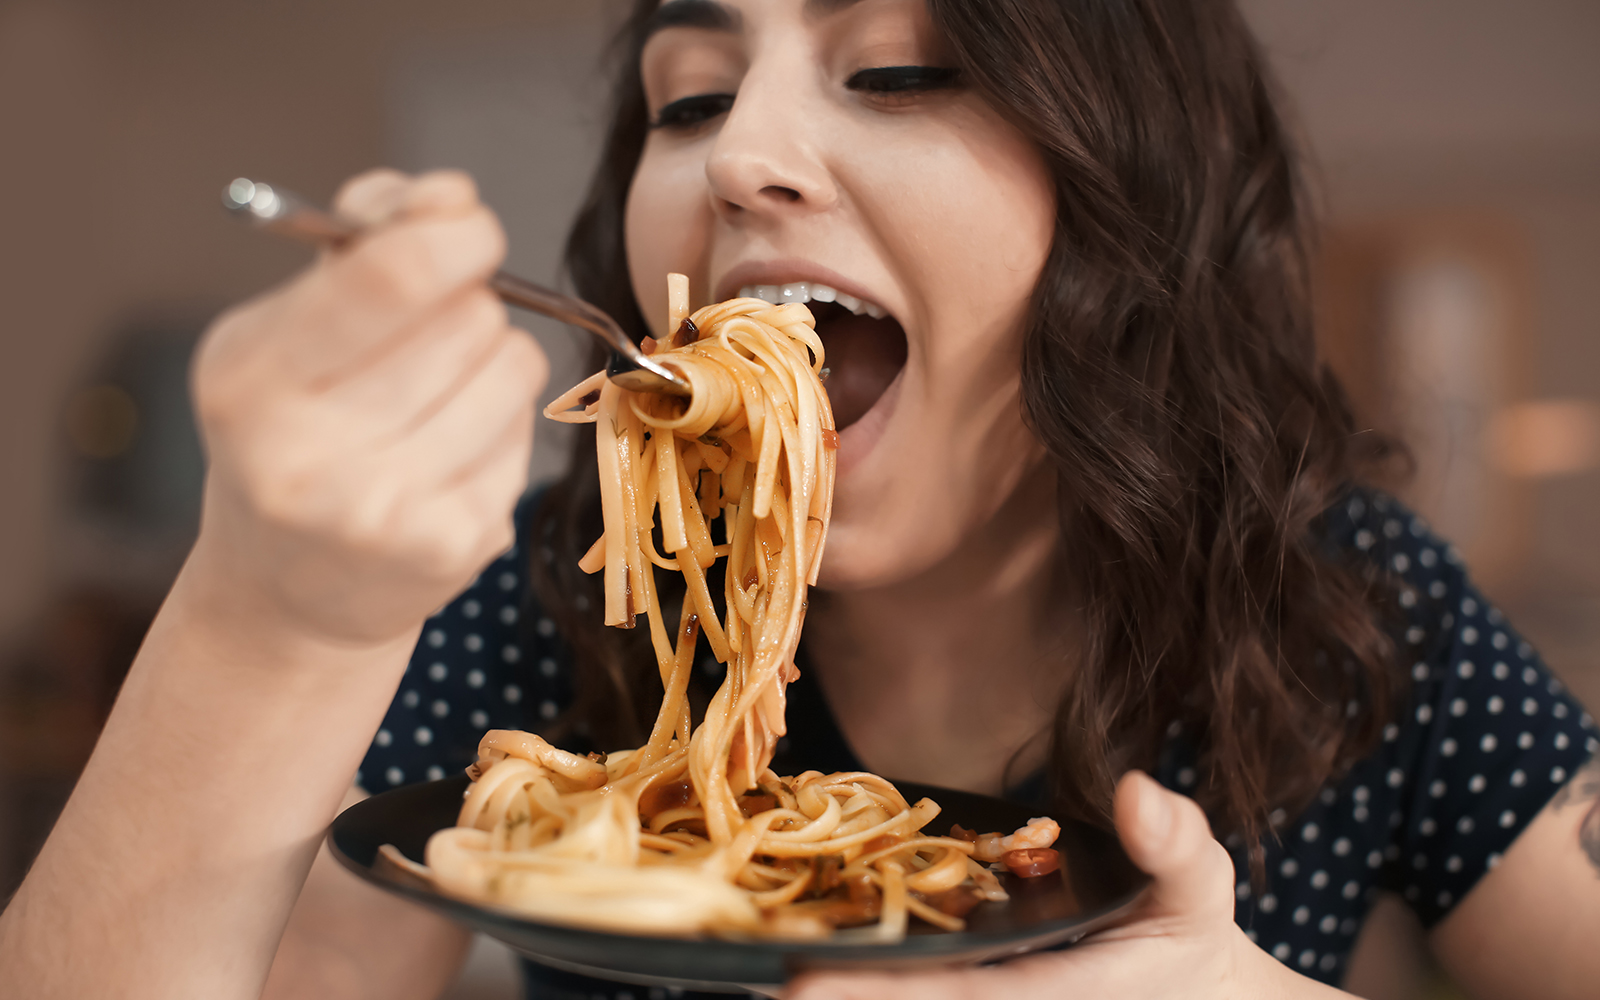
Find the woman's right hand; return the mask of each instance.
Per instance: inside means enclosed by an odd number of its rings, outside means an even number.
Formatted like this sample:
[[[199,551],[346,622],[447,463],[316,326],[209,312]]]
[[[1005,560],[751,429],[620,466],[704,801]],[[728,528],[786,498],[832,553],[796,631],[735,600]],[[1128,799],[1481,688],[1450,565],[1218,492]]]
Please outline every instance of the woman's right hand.
[[[105,729],[60,819],[12,903],[0,913],[0,979],[27,997],[203,997],[236,1000],[259,996],[286,922],[327,828],[389,704],[423,621],[514,539],[510,516],[525,483],[536,401],[547,366],[530,337],[513,329],[485,283],[503,255],[504,236],[466,177],[448,172],[413,178],[380,171],[347,184],[336,207],[370,229],[279,288],[220,317],[201,343],[193,369],[195,404],[210,459],[199,538],[125,680]],[[454,951],[425,928],[402,936],[408,984],[437,983]],[[329,981],[349,982],[353,969],[342,955],[323,949]]]
[[[514,540],[511,512],[525,484],[537,398],[548,372],[544,356],[530,336],[509,326],[505,309],[485,284],[505,253],[503,232],[465,174],[444,171],[415,177],[377,170],[351,180],[336,199],[336,211],[371,228],[281,287],[224,314],[207,332],[193,368],[193,390],[209,462],[201,530],[187,573],[189,588],[235,624],[293,631],[320,640],[366,647],[403,640]]]

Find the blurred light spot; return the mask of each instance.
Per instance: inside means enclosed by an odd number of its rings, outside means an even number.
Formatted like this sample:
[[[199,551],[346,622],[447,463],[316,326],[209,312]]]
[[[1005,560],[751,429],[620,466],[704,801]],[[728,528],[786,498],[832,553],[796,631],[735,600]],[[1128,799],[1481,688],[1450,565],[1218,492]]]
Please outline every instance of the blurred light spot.
[[[253,211],[259,216],[266,218],[272,216],[277,210],[279,206],[279,198],[273,189],[267,184],[255,184],[250,203]]]
[[[115,457],[126,452],[135,440],[139,424],[138,406],[132,396],[120,386],[102,384],[80,390],[68,400],[65,417],[66,431],[70,442],[77,452],[89,458],[104,459]]]
[[[236,178],[228,187],[228,196],[234,205],[242,207],[250,204],[255,194],[256,186],[253,182],[246,178]]]
[[[1545,400],[1517,404],[1499,409],[1492,416],[1486,432],[1486,449],[1493,465],[1507,475],[1530,478],[1556,476],[1589,470],[1600,463],[1600,404],[1586,400]]]

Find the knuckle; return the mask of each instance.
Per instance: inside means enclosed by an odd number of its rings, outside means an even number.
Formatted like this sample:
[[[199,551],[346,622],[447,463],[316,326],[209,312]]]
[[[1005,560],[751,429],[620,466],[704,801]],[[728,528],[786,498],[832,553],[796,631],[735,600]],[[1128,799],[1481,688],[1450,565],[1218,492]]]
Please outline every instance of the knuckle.
[[[440,293],[440,282],[434,255],[430,253],[422,234],[407,230],[392,233],[366,243],[346,260],[343,275],[356,293],[374,301],[409,308],[419,308],[433,302]]]
[[[403,485],[380,475],[366,480],[351,495],[332,507],[337,512],[330,515],[330,528],[342,546],[368,558],[383,558],[403,548],[404,534],[394,530],[397,512],[404,509],[401,505],[405,490]]]
[[[238,384],[241,380],[235,371],[239,366],[235,352],[230,350],[232,343],[243,336],[249,321],[249,314],[245,307],[235,307],[217,318],[202,338],[191,359],[188,375],[189,390],[197,421],[205,426],[215,426],[227,421],[235,411],[241,397]]]
[[[454,250],[473,261],[473,266],[489,270],[503,258],[507,248],[507,238],[498,216],[486,206],[478,205],[469,211],[454,217],[442,223],[450,232],[455,243]]]
[[[507,237],[503,226],[498,216],[487,207],[481,207],[474,213],[478,218],[478,223],[482,227],[486,250],[496,263],[503,259],[507,250]]]
[[[237,396],[218,383],[222,380],[212,372],[197,368],[192,380],[191,393],[196,421],[209,434],[225,433],[233,424],[235,411],[234,404]]]
[[[446,252],[453,272],[462,279],[482,280],[502,262],[507,250],[507,239],[498,217],[488,208],[480,206],[467,213],[435,223],[432,227],[438,232],[442,247]]]
[[[334,211],[370,223],[378,220],[374,216],[384,214],[385,205],[397,207],[399,196],[411,182],[407,175],[392,168],[381,167],[365,171],[346,180],[340,187],[332,202]]]
[[[467,293],[462,304],[462,322],[465,327],[476,332],[495,331],[507,326],[508,318],[506,306],[494,293],[483,287],[478,287]]]
[[[241,493],[255,517],[264,524],[298,534],[312,533],[317,526],[310,509],[311,480],[304,472],[286,465],[277,465],[269,469],[244,461],[239,471]]]
[[[490,258],[490,267],[498,267],[500,262],[506,260],[506,227],[502,226],[498,215],[486,208],[482,211],[485,230],[486,249]]]
[[[451,579],[471,571],[476,565],[476,536],[461,526],[451,527],[437,526],[414,537],[409,552],[410,560],[422,574],[435,579]]]
[[[452,168],[430,170],[420,175],[407,194],[407,207],[423,209],[473,205],[479,201],[479,195],[475,180],[467,172]]]
[[[484,536],[478,548],[478,560],[486,562],[509,550],[516,541],[515,527],[509,515],[491,519]]]

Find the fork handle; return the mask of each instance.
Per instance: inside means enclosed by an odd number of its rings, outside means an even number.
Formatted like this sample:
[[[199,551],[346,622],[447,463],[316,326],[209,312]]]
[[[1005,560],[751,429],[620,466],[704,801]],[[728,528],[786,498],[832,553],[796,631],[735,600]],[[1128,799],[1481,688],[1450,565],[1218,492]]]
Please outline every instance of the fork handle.
[[[499,270],[488,279],[488,286],[506,303],[586,329],[603,341],[613,353],[607,376],[629,389],[690,395],[690,386],[679,374],[647,357],[608,314],[588,302]],[[338,248],[362,233],[361,226],[314,206],[287,190],[239,177],[224,190],[223,206],[261,229],[322,248]]]

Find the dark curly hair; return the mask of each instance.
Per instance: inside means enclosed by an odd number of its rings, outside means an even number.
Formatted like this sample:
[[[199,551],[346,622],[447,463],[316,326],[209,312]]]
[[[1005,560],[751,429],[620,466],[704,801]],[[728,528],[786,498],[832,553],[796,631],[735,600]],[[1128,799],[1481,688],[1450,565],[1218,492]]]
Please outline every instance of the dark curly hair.
[[[1404,685],[1381,609],[1387,586],[1374,569],[1340,557],[1324,540],[1323,513],[1392,447],[1368,435],[1356,436],[1342,392],[1316,353],[1310,315],[1311,211],[1291,138],[1277,110],[1264,59],[1231,0],[927,0],[966,81],[1039,148],[1054,178],[1058,208],[1053,246],[1033,297],[1023,356],[1022,393],[1026,417],[1058,471],[1064,562],[1080,575],[1088,642],[1070,665],[1050,736],[1050,786],[1063,813],[1105,822],[1116,780],[1128,768],[1154,769],[1172,723],[1180,723],[1201,760],[1195,794],[1219,828],[1258,843],[1272,808],[1296,809],[1377,742]],[[640,738],[655,708],[655,668],[639,638],[600,627],[598,585],[575,569],[578,556],[600,530],[592,435],[579,435],[570,472],[537,513],[547,557],[534,560],[537,592],[556,612],[581,664],[576,719],[616,746]],[[646,135],[647,111],[638,74],[640,28],[657,3],[643,0],[623,32],[615,116],[595,181],[568,242],[568,267],[576,289],[642,337],[646,327],[630,286],[623,239],[623,205]]]

